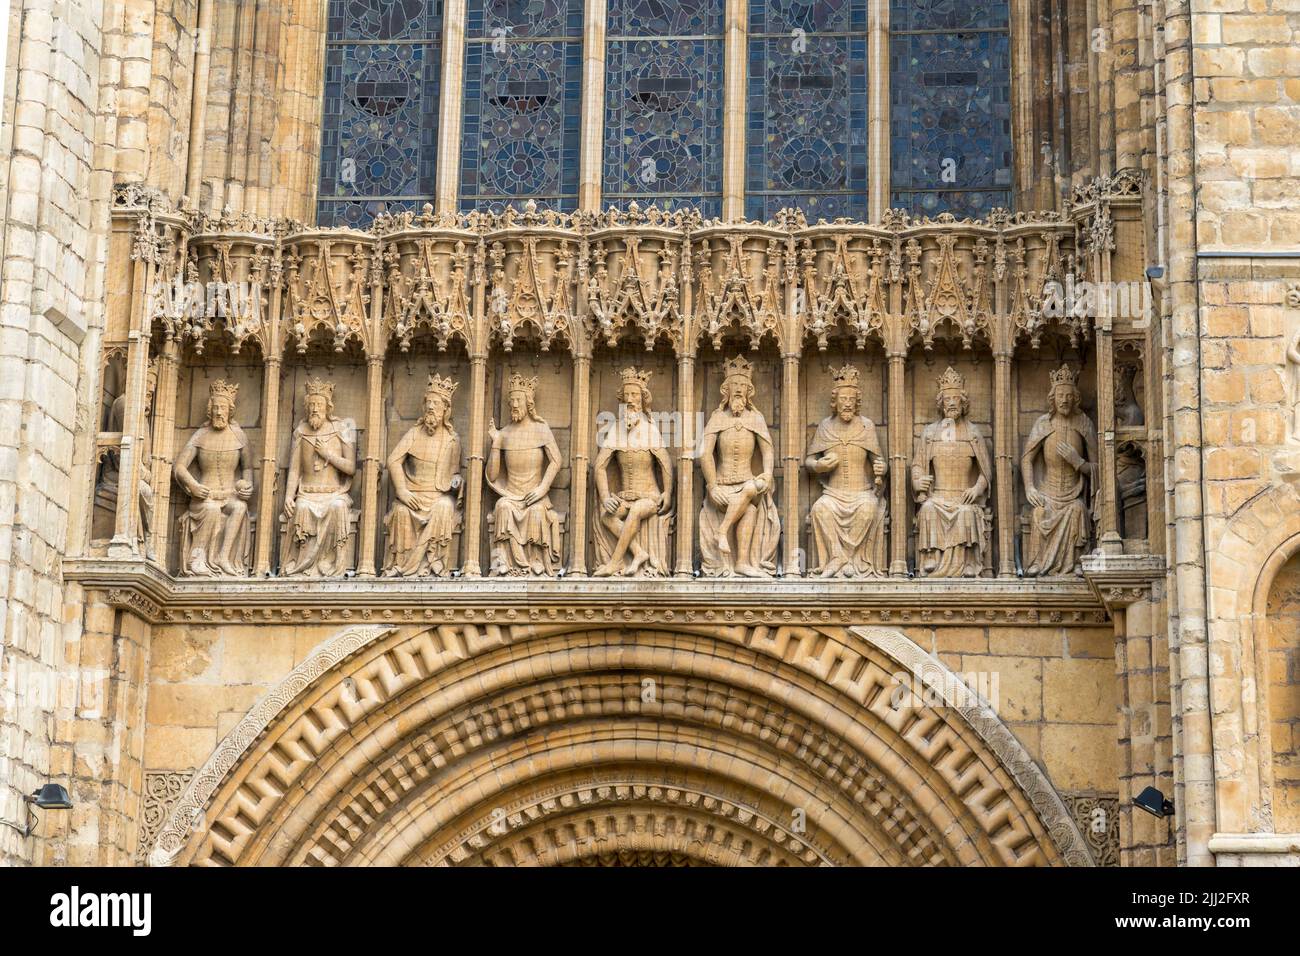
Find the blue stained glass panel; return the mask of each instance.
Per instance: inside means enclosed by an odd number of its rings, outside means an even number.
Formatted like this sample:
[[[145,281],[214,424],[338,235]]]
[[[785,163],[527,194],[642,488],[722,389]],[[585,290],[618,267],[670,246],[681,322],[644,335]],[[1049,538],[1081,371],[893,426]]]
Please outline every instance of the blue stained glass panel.
[[[685,37],[720,36],[722,32],[724,4],[719,0],[685,0],[679,3],[672,0],[610,0],[608,8],[607,38],[632,38],[662,36]]]
[[[723,43],[719,40],[643,40],[610,42],[607,48],[603,192],[608,203],[620,198],[701,196],[722,193]]]
[[[866,0],[751,0],[749,7],[749,32],[752,36],[790,34],[796,30],[812,33],[861,32],[866,30]]]
[[[1012,180],[1010,42],[1007,32],[896,34],[891,37],[891,201],[915,212],[932,215],[947,211],[959,216],[983,217],[995,206],[1010,207]]]
[[[564,210],[577,191],[581,82],[581,42],[575,41],[469,42],[466,50],[461,165],[461,203],[463,208],[530,198]]]
[[[890,13],[890,28],[893,33],[916,31],[1006,30],[1009,26],[1009,0],[891,0]]]
[[[581,38],[583,31],[583,0],[468,0],[466,14],[467,36],[471,39],[485,39],[501,41],[523,38],[557,38],[568,37]]]

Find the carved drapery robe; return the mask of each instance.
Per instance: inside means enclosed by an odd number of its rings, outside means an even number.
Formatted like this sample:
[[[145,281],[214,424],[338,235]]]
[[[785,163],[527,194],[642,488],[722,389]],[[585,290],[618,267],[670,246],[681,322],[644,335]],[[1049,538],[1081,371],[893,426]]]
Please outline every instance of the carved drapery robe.
[[[535,558],[549,575],[558,569],[561,560],[562,544],[561,518],[550,502],[549,493],[530,506],[524,503],[525,496],[540,485],[549,459],[559,460],[559,449],[551,428],[544,422],[534,419],[522,426],[513,424],[505,427],[498,434],[493,449],[504,452],[542,450],[536,457],[535,466],[521,472],[509,466],[519,462],[519,455],[506,465],[505,487],[507,494],[498,498],[494,506],[493,549],[493,565],[495,573],[508,574],[531,573],[531,568],[518,566],[511,557],[511,540],[523,547],[531,563]]]
[[[1026,555],[1025,574],[1029,576],[1069,575],[1076,570],[1080,556],[1087,547],[1091,537],[1093,503],[1089,502],[1087,473],[1070,469],[1070,478],[1062,483],[1046,480],[1046,468],[1040,459],[1035,463],[1034,486],[1044,498],[1044,506],[1030,508],[1030,537]],[[1096,463],[1098,459],[1094,427],[1084,413],[1077,411],[1064,421],[1054,422],[1051,413],[1042,415],[1035,423],[1026,442],[1023,458],[1034,456],[1041,450],[1044,456],[1057,454],[1048,441],[1054,439],[1069,440],[1088,462]]]
[[[925,425],[913,462],[913,476],[933,474],[934,480],[930,491],[918,507],[916,515],[916,544],[920,569],[924,575],[936,577],[976,577],[983,571],[989,535],[984,509],[993,476],[993,470],[987,441],[970,421],[964,417],[956,420],[944,419]],[[962,501],[963,492],[976,483],[971,467],[973,462],[976,475],[985,479],[984,491],[975,502],[968,504]]]
[[[282,575],[337,576],[348,570],[352,501],[350,493],[352,476],[340,473],[305,441],[307,425],[304,421],[295,430],[291,447],[294,456],[287,493],[294,495],[295,508],[287,523],[284,541]],[[356,438],[354,421],[331,418],[313,438],[321,442],[333,455],[346,457],[354,456]]]
[[[413,500],[414,508],[396,498],[384,522],[385,536],[384,573],[391,576],[446,575],[451,571],[451,544],[460,524],[459,495],[451,488],[462,458],[457,434],[449,428],[442,427],[435,430],[430,439],[432,474],[428,480],[421,480],[404,470],[405,485]]]
[[[250,522],[247,505],[236,493],[234,485],[239,478],[241,456],[247,445],[247,439],[240,426],[232,421],[226,428],[237,440],[231,448],[217,447],[214,437],[217,433],[209,426],[200,427],[187,443],[186,450],[195,449],[198,474],[210,493],[206,499],[191,496],[188,509],[179,519],[179,566],[181,575],[210,576],[228,575],[247,576],[251,570],[251,543]],[[215,553],[228,533],[233,535],[229,560],[222,562]]]
[[[775,573],[777,551],[780,535],[780,517],[774,498],[774,489],[770,487],[752,503],[757,512],[752,541],[747,550],[738,542],[730,561],[719,549],[717,543],[718,531],[725,516],[725,509],[721,511],[714,505],[706,491],[699,517],[699,539],[702,562],[702,573],[707,576],[730,576],[735,565],[751,560],[755,567],[769,575]],[[738,417],[725,408],[715,410],[706,427],[702,439],[733,429],[742,428],[752,432],[757,440],[772,445],[772,440],[762,413],[750,408]],[[748,479],[734,482],[725,481],[720,473],[716,487],[730,502],[740,496]]]
[[[659,428],[647,417],[641,416],[634,424],[621,420],[609,429],[603,440],[605,447],[613,451],[617,460],[623,455],[636,455],[652,459],[651,449],[665,449]],[[672,514],[660,515],[656,513],[642,520],[635,539],[649,555],[649,559],[639,572],[646,576],[664,576],[671,573],[671,553],[669,549],[669,536],[672,524]],[[599,516],[593,527],[593,542],[598,565],[604,565],[610,561],[618,538]],[[625,488],[614,494],[622,500],[628,502],[645,498],[659,499],[659,488],[637,491]],[[653,469],[653,462],[648,460],[643,463],[646,468]]]
[[[846,576],[882,577],[887,571],[884,534],[885,505],[876,491],[873,476],[869,476],[866,488],[859,491],[833,487],[828,480],[822,479],[823,491],[810,508],[810,518],[818,563],[814,571],[823,569],[834,563],[839,565],[839,574]],[[838,452],[842,460],[846,445],[864,451],[867,474],[872,459],[883,459],[874,423],[862,415],[846,425],[833,415],[821,422],[808,449],[808,456],[822,455],[829,451]]]

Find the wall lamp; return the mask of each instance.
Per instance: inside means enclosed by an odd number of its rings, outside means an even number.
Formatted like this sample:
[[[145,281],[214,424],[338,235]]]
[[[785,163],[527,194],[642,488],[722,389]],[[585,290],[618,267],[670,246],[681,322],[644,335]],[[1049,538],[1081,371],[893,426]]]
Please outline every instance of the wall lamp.
[[[1148,786],[1134,800],[1135,806],[1158,818],[1173,816],[1175,812],[1175,806],[1158,788]]]
[[[38,790],[23,798],[28,818],[24,827],[0,819],[1,823],[22,833],[25,838],[31,835],[38,819],[32,807],[44,810],[70,810],[73,805],[66,788],[58,784],[46,783]]]

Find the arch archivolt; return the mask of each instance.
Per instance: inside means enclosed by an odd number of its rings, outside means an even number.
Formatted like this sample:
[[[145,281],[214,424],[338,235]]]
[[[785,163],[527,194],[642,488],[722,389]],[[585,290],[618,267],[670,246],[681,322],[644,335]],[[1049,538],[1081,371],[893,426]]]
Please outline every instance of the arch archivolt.
[[[934,864],[1089,864],[1086,846],[1047,780],[991,710],[979,702],[937,706],[898,688],[894,673],[949,672],[900,633],[884,629],[742,626],[607,627],[573,631],[573,624],[492,626],[461,624],[418,629],[351,627],[324,644],[246,716],[195,776],[162,829],[150,861],[207,864],[552,864],[654,857],[744,865]]]

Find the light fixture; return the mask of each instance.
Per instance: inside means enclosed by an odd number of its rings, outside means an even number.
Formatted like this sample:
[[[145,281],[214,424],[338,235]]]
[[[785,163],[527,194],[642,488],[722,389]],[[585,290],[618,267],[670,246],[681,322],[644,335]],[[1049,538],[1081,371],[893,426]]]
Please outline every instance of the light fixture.
[[[32,807],[44,810],[66,810],[72,808],[72,802],[67,791],[61,784],[46,783],[38,790],[24,797],[24,806],[27,810],[28,817],[25,828],[1,819],[0,823],[15,829],[26,837],[31,836],[38,819]]]
[[[1166,798],[1158,788],[1148,786],[1135,798],[1134,803],[1137,807],[1158,818],[1173,816],[1175,812],[1175,808],[1173,802]]]

